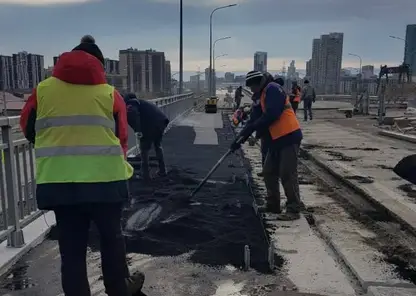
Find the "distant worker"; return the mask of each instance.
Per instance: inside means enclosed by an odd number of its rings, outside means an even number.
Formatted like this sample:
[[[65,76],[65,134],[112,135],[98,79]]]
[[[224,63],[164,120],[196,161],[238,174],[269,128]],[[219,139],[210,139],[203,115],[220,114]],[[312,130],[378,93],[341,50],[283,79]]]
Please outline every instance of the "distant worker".
[[[312,110],[312,105],[315,101],[316,100],[316,96],[315,89],[310,85],[309,80],[305,79],[304,82],[304,88],[302,92],[301,100],[303,101],[304,115],[304,121],[308,121],[308,114],[311,121],[313,119]]]
[[[36,167],[36,197],[39,210],[54,210],[59,236],[58,240],[61,257],[62,286],[65,296],[91,296],[88,279],[86,258],[90,223],[94,222],[99,232],[102,270],[105,289],[108,296],[129,296],[141,289],[144,281],[144,275],[140,273],[130,276],[126,260],[125,244],[121,229],[122,204],[128,200],[127,180],[133,175],[133,169],[126,160],[128,135],[126,109],[123,99],[113,87],[107,84],[103,65],[104,57],[98,46],[93,43],[82,43],[69,52],[63,53],[58,60],[51,77],[41,81],[27,101],[22,111],[20,125],[25,137],[35,145]]]
[[[142,178],[146,181],[150,181],[151,178],[149,168],[149,153],[153,144],[159,167],[157,175],[162,177],[167,175],[162,144],[162,140],[165,130],[169,123],[169,120],[165,114],[154,104],[146,100],[138,99],[134,93],[130,93],[124,96],[124,99],[127,106],[128,122],[131,127],[134,131],[139,140],[140,144]]]
[[[263,171],[264,179],[267,191],[267,209],[272,212],[278,213],[278,220],[294,220],[299,218],[302,205],[300,199],[297,168],[298,164],[298,154],[299,148],[302,138],[302,134],[299,123],[291,107],[288,97],[280,85],[273,81],[272,76],[268,73],[263,74],[252,71],[247,74],[246,79],[246,85],[251,88],[252,93],[261,93],[260,102],[262,113],[261,117],[251,124],[247,124],[229,148],[233,151],[239,149],[243,143],[247,140],[254,131],[258,132],[264,137],[270,137],[271,140],[263,167]],[[286,209],[286,213],[281,214],[279,183],[276,181],[280,178],[287,198]]]
[[[235,94],[235,109],[238,109],[240,107],[242,98],[243,97],[245,96],[242,94],[242,86],[240,86],[236,89]]]
[[[295,114],[298,108],[298,106],[301,100],[301,89],[298,85],[296,81],[294,81],[293,83],[292,81],[292,86],[290,96],[290,102]]]
[[[240,124],[244,125],[245,121],[248,120],[250,113],[251,110],[250,107],[239,107],[234,113],[232,119],[232,121],[235,127],[239,126]]]

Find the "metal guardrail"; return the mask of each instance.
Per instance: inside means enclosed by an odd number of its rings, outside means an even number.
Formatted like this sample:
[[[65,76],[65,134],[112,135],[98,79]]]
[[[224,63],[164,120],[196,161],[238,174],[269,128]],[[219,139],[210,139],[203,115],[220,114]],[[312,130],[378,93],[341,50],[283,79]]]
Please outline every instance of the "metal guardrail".
[[[36,202],[35,157],[33,145],[23,138],[20,133],[16,133],[16,126],[18,126],[20,117],[18,116],[0,118],[1,136],[0,150],[2,155],[0,163],[0,242],[7,240],[7,246],[12,247],[19,248],[24,246],[25,242],[22,229],[27,225],[42,215],[43,211],[38,210]],[[194,104],[194,93],[184,94],[150,100],[156,105],[160,107],[170,119],[175,118]]]

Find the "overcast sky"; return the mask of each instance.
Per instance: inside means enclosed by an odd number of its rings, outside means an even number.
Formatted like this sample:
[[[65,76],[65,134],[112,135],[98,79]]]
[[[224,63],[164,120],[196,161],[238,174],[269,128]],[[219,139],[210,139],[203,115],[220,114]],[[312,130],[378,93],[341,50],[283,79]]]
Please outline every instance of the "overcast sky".
[[[227,65],[222,69],[232,71],[247,71],[253,68],[253,55],[255,51],[268,51],[268,69],[280,69],[285,61],[287,66],[290,60],[294,59],[298,68],[305,68],[305,61],[311,57],[312,39],[329,32],[344,32],[344,46],[343,67],[357,67],[359,63],[357,58],[348,56],[348,52],[362,55],[363,64],[374,64],[377,68],[382,63],[393,65],[400,63],[403,58],[404,41],[392,39],[388,35],[404,37],[406,24],[415,23],[416,0],[184,0],[184,68],[188,71],[196,71],[199,66],[202,70],[208,65],[209,55],[209,16],[213,8],[225,4],[238,3],[238,6],[218,11],[214,15],[214,39],[231,35],[231,39],[218,42],[215,55],[229,54],[218,60],[216,64]],[[118,58],[118,50],[130,47],[141,49],[152,48],[165,52],[167,57],[172,63],[172,72],[178,69],[179,23],[179,0],[0,0],[0,54],[10,54],[22,50],[45,55],[45,65],[52,65],[52,57],[75,47],[83,34],[93,34],[105,56],[114,59]]]

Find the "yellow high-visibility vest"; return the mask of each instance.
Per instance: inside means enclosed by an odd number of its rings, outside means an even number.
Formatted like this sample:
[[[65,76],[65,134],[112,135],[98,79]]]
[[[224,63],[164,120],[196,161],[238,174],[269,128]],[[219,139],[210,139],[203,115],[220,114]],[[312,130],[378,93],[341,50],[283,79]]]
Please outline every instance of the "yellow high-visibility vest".
[[[128,180],[133,175],[133,167],[125,160],[123,151],[119,140],[115,134],[116,123],[113,115],[114,95],[114,88],[108,84],[94,85],[76,85],[67,83],[51,76],[39,84],[37,88],[37,112],[35,150],[36,162],[36,178],[37,184],[54,183],[89,183]]]

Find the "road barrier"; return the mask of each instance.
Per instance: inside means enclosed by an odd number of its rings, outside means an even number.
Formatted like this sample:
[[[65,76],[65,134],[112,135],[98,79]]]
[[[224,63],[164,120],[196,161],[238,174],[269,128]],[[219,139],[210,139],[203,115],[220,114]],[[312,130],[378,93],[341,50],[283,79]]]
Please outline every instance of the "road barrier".
[[[34,159],[35,157],[33,145],[23,138],[20,133],[16,133],[16,128],[19,124],[20,117],[18,116],[0,118],[1,134],[1,138],[0,149],[3,156],[0,162],[0,242],[6,240],[9,247],[21,248],[25,245],[25,241],[22,229],[27,225],[42,215],[43,211],[38,210],[36,200],[35,165]],[[185,94],[165,97],[149,100],[163,110],[171,121],[188,109],[193,106],[196,99],[194,93],[187,93]]]

